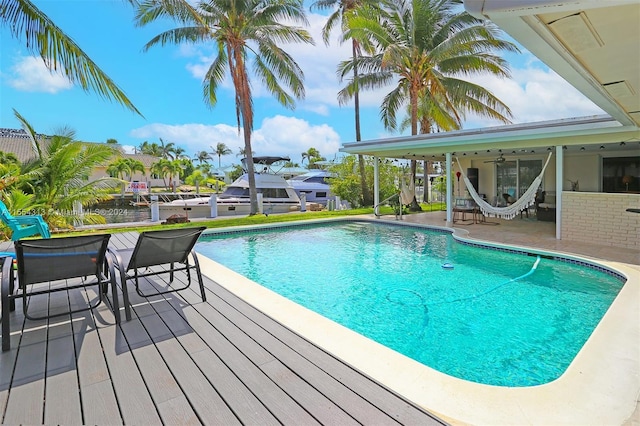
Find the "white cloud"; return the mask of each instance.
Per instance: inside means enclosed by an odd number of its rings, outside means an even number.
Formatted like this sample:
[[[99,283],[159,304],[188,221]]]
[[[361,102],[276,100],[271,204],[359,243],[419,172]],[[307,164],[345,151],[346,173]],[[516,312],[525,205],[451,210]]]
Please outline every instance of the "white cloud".
[[[29,92],[42,92],[54,94],[64,90],[67,90],[73,87],[72,83],[65,77],[59,73],[49,71],[41,58],[29,56],[27,57],[20,57],[13,67],[11,68],[10,73],[7,79],[8,84],[17,90]]]
[[[295,162],[300,162],[300,154],[312,147],[318,149],[322,155],[332,158],[338,150],[341,144],[340,137],[332,127],[326,124],[320,125],[311,125],[307,121],[292,117],[276,116],[262,120],[261,127],[252,132],[252,149],[256,155],[271,155],[288,156]],[[237,128],[223,124],[213,125],[195,124],[195,123],[176,125],[156,123],[135,129],[130,132],[131,136],[140,140],[159,143],[159,137],[166,142],[172,142],[186,150],[188,155],[193,155],[197,152],[203,150],[211,152],[213,147],[220,142],[224,143],[232,150],[232,154],[222,157],[221,165],[239,162],[236,155],[244,145],[242,134],[238,134]]]
[[[262,121],[260,129],[254,130],[252,141],[253,150],[258,155],[282,155],[289,156],[293,162],[301,162],[301,153],[312,147],[317,149],[321,154],[329,159],[337,152],[341,144],[340,136],[329,124],[311,125],[306,120],[278,115],[274,117],[267,118]]]
[[[602,114],[602,110],[557,74],[553,71],[541,65],[540,61],[528,61],[520,67],[512,67],[512,79],[501,79],[491,76],[485,76],[474,78],[474,82],[488,89],[496,96],[509,106],[513,114],[513,123],[524,123]],[[500,124],[497,122],[470,116],[465,128],[493,126]]]

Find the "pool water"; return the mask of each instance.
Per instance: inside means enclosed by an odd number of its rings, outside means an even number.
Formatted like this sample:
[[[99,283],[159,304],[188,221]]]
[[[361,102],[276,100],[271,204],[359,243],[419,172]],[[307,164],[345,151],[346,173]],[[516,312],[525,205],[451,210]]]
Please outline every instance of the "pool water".
[[[564,372],[588,338],[624,284],[620,279],[597,269],[543,257],[481,248],[456,242],[449,233],[421,228],[360,222],[341,222],[336,224],[283,228],[204,236],[195,248],[198,252],[295,302],[432,368],[455,377],[484,384],[515,387],[539,385],[556,379]]]

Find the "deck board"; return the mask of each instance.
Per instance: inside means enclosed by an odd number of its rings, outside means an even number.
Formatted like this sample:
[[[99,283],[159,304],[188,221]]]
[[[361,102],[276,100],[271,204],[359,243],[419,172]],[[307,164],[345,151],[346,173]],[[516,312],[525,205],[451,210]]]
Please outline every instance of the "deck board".
[[[352,424],[444,424],[434,417],[378,384],[244,302],[205,276],[207,302],[202,302],[196,285],[185,291],[144,298],[136,294],[133,286],[129,286],[133,319],[127,322],[121,305],[122,323],[117,326],[109,302],[93,310],[41,321],[24,321],[19,300],[11,317],[12,349],[0,355],[0,412],[3,424],[257,424],[265,425]],[[76,290],[65,300],[67,292],[60,292],[50,299],[51,309],[57,312],[70,302],[74,305],[95,297],[95,290]],[[135,246],[137,233],[112,234],[111,247],[128,248]],[[38,297],[30,308],[47,309],[47,297]],[[122,288],[117,288],[122,306]],[[146,282],[148,289],[159,284]],[[0,250],[11,248],[4,242]]]

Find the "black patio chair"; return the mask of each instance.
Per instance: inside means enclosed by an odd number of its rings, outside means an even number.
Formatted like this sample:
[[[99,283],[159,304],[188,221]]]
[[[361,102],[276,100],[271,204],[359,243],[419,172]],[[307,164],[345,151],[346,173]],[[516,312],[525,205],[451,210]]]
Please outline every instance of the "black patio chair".
[[[108,248],[114,259],[114,266],[119,270],[124,302],[126,319],[131,320],[130,305],[127,287],[127,281],[133,281],[137,292],[142,297],[146,297],[184,290],[191,285],[191,271],[195,270],[199,284],[202,301],[206,301],[204,285],[198,260],[193,248],[201,234],[207,227],[198,228],[185,228],[142,232],[138,238],[136,245],[133,249],[120,249]],[[142,291],[139,279],[145,277],[156,276],[168,273],[169,281],[164,290]],[[187,279],[181,286],[173,286],[175,272],[185,271]],[[190,254],[193,260],[193,266],[189,261]]]
[[[118,298],[115,284],[113,263],[106,255],[110,234],[79,236],[62,238],[15,241],[15,257],[17,264],[17,278],[13,264],[11,256],[4,259],[2,270],[1,295],[2,351],[10,350],[10,312],[15,310],[15,299],[22,299],[23,311],[26,318],[33,320],[56,317],[96,308],[102,301],[111,283],[113,309],[116,321],[120,321]],[[85,289],[94,285],[97,289],[97,299],[87,301],[87,305],[75,309],[71,307],[63,312],[38,316],[30,314],[28,310],[30,297],[34,296],[76,289]]]

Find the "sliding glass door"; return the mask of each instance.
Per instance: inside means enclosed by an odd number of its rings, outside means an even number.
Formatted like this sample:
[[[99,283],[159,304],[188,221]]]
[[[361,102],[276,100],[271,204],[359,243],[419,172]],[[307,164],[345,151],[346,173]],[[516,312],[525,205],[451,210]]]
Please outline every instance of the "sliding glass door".
[[[520,197],[529,187],[533,181],[540,173],[542,169],[542,160],[518,160],[514,161],[507,161],[496,164],[496,178],[497,196],[500,202],[504,202],[503,194],[507,194],[516,199]]]

